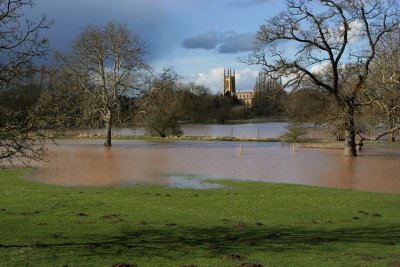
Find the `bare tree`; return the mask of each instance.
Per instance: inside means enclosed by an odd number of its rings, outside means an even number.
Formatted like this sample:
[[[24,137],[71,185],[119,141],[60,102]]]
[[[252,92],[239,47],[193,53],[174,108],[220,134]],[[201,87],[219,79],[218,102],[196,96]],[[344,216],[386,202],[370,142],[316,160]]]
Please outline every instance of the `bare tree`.
[[[284,113],[284,100],[286,96],[285,91],[282,90],[281,81],[275,78],[271,77],[260,71],[254,87],[254,94],[251,107],[252,111],[258,116],[268,116],[280,114]]]
[[[0,111],[0,166],[4,166],[6,162],[12,163],[16,160],[24,164],[29,165],[32,160],[41,160],[46,150],[45,147],[45,143],[47,136],[43,131],[44,125],[40,108],[34,103],[30,103],[27,107],[26,95],[22,95],[28,90],[32,90],[32,88],[23,88],[17,93],[9,94],[5,95],[1,92]]]
[[[396,136],[399,134],[400,126],[400,53],[399,49],[400,43],[400,32],[396,31],[384,37],[382,42],[377,49],[377,56],[372,63],[371,70],[371,74],[368,80],[368,89],[366,93],[367,98],[372,102],[372,110],[368,111],[376,118],[378,123],[382,123],[385,128],[384,132],[375,137],[371,138],[362,137],[365,139],[369,139],[376,140],[386,135],[389,135],[389,141],[394,143]]]
[[[89,94],[95,105],[92,111],[94,113],[98,113],[106,126],[106,137],[105,146],[111,146],[111,132],[114,125],[118,119],[120,108],[120,98],[127,95],[132,96],[134,95],[141,77],[141,72],[149,67],[144,63],[145,48],[139,37],[129,31],[125,25],[109,23],[105,26],[96,26],[90,25],[84,28],[81,34],[74,40],[71,54],[67,56],[61,56],[62,61],[68,69],[67,71],[73,74],[79,82],[80,86],[84,93]]]
[[[330,118],[330,114],[333,112],[328,107],[332,105],[332,101],[331,97],[324,92],[322,92],[313,88],[304,88],[304,89],[292,92],[286,103],[287,114],[289,119],[293,121],[300,122],[310,122],[316,126],[321,125],[328,122]]]
[[[49,28],[52,23],[43,15],[36,23],[24,18],[24,9],[33,7],[34,3],[30,0],[4,0],[0,2],[0,166],[4,166],[6,161],[13,162],[14,159],[18,159],[27,164],[32,160],[41,159],[45,151],[44,143],[46,136],[42,130],[46,127],[44,122],[40,116],[41,112],[35,102],[38,98],[38,86],[34,85],[30,79],[34,75],[32,71],[32,61],[36,58],[45,56],[49,51],[48,40],[41,35],[42,31]]]
[[[82,93],[79,82],[71,75],[62,70],[56,69],[52,69],[49,74],[46,83],[46,88],[42,92],[39,101],[42,110],[48,110],[47,119],[52,125],[57,126],[57,129],[65,131],[65,130],[83,128],[83,129],[92,128],[98,128],[101,124],[101,120],[97,114],[93,113],[96,103],[92,100],[88,94]]]
[[[208,88],[191,82],[192,83],[177,83],[177,101],[179,102],[178,109],[179,116],[181,121],[202,122],[212,119],[213,110],[212,112],[213,105],[213,97],[210,92]]]
[[[149,84],[149,88],[142,98],[141,108],[142,112],[141,112],[147,132],[152,135],[161,137],[174,136],[178,136],[182,135],[181,125],[179,121],[181,113],[181,108],[179,86],[179,76],[171,66],[163,70],[163,72],[153,78]]]
[[[249,57],[247,62],[254,64],[262,64],[265,71],[283,79],[285,88],[297,89],[310,82],[332,95],[337,105],[344,114],[345,141],[344,156],[356,156],[356,111],[363,104],[360,99],[361,92],[365,89],[365,83],[370,71],[370,65],[376,54],[376,48],[384,35],[395,30],[399,27],[399,11],[395,0],[307,0],[286,0],[287,10],[274,17],[261,26],[256,37],[261,48]],[[314,69],[325,65],[329,71],[329,75],[317,75]],[[354,65],[350,74],[345,64]]]
[[[44,14],[38,22],[33,22],[24,18],[23,10],[34,6],[33,0],[13,0],[3,1],[0,2],[0,82],[7,82],[7,83],[20,76],[23,71],[25,70],[31,65],[34,58],[45,56],[49,52],[48,39],[43,37],[40,35],[41,31],[50,27],[52,23],[48,21]]]

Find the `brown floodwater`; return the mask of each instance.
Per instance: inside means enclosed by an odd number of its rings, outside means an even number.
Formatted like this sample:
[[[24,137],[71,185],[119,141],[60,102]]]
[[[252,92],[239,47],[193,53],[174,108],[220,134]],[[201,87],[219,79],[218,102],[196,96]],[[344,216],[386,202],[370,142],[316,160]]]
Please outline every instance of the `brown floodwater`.
[[[296,148],[278,143],[252,142],[190,142],[174,141],[160,142],[124,140],[115,140],[111,148],[103,148],[103,140],[60,140],[57,145],[49,145],[49,149],[46,162],[40,162],[35,170],[30,173],[28,178],[47,183],[65,186],[129,186],[137,184],[154,184],[181,187],[210,188],[219,186],[204,180],[223,179],[233,179],[302,184],[329,187],[381,192],[400,193],[400,147],[387,145],[366,145],[358,158],[343,157],[341,149],[322,149]]]

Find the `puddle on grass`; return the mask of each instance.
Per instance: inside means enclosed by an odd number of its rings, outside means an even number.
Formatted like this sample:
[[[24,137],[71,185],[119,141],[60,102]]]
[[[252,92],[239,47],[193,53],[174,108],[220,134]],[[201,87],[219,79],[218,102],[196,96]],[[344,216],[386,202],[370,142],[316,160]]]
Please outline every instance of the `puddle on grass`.
[[[206,189],[217,189],[227,187],[224,185],[216,183],[212,183],[208,178],[196,176],[188,174],[165,174],[160,176],[165,179],[162,185],[173,188],[192,189],[197,189],[201,190]],[[141,185],[146,185],[147,183],[131,181],[126,181],[115,186],[125,187]]]
[[[178,188],[182,188],[203,189],[216,189],[226,187],[223,185],[209,182],[204,178],[198,177],[194,178],[191,176],[177,175],[168,175],[168,185],[169,187]]]

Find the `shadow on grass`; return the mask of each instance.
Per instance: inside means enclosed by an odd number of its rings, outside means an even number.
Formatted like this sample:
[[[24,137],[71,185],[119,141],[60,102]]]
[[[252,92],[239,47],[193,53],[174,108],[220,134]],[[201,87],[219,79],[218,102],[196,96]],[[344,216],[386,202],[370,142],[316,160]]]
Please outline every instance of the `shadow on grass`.
[[[126,226],[119,236],[82,236],[82,243],[57,242],[44,244],[31,244],[25,247],[30,247],[41,249],[59,247],[63,249],[78,247],[84,248],[80,253],[110,256],[117,256],[128,252],[132,256],[144,257],[161,256],[167,258],[174,258],[180,254],[184,255],[188,251],[205,252],[217,257],[226,255],[234,252],[246,255],[256,251],[282,252],[289,251],[294,252],[319,251],[324,252],[339,249],[344,246],[350,246],[354,248],[360,245],[369,247],[380,246],[400,246],[400,225],[376,227],[325,229],[321,228],[315,229],[280,227],[269,228],[263,225],[253,226],[232,223],[228,225],[205,228],[183,227],[173,224],[163,228],[137,228]],[[9,248],[24,247],[3,244],[0,248]]]

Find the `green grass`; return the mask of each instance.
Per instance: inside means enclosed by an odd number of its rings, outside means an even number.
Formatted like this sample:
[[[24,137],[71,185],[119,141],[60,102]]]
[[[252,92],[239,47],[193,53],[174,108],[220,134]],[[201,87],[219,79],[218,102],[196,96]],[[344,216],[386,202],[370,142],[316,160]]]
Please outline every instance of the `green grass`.
[[[261,264],[265,266],[388,266],[400,262],[400,195],[362,192],[291,185],[245,182],[220,181],[227,186],[223,189],[201,190],[160,187],[100,188],[69,188],[52,186],[24,180],[22,170],[0,170],[0,266],[111,266],[116,263],[130,263],[139,266],[238,266],[245,262]]]

